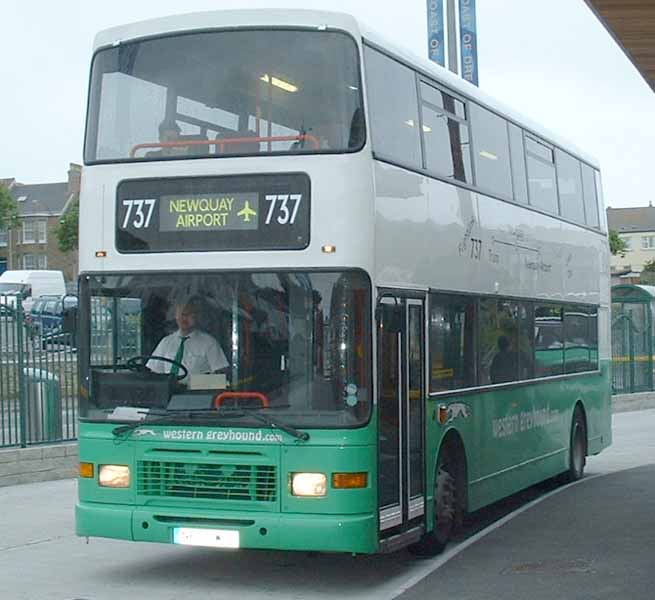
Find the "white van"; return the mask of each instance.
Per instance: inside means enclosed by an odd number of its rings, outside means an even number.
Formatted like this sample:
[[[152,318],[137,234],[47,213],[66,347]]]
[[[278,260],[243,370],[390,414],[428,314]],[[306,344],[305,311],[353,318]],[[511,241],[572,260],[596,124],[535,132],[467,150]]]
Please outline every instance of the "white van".
[[[0,275],[0,304],[15,307],[17,298],[21,297],[24,311],[28,313],[35,299],[44,295],[50,295],[63,296],[66,292],[64,279],[62,271],[50,270],[7,270]]]

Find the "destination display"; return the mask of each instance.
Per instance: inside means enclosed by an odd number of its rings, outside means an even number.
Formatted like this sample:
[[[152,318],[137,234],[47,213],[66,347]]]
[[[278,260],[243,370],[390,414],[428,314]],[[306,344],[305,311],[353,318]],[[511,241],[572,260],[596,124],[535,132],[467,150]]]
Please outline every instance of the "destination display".
[[[259,206],[257,193],[238,194],[215,195],[163,196],[159,205],[160,231],[198,231],[249,230],[258,229],[259,215]]]
[[[116,247],[119,252],[130,253],[283,249],[304,249],[309,243],[310,186],[308,175],[303,174],[276,174],[267,175],[123,181],[118,187],[116,213]]]

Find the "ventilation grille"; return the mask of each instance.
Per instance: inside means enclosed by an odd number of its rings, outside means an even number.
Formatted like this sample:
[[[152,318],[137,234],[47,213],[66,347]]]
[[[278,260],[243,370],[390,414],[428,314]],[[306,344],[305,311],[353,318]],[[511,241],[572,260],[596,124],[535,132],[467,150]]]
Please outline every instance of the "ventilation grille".
[[[275,466],[232,464],[214,464],[149,461],[139,461],[137,467],[137,493],[142,496],[155,497],[188,498],[219,500],[275,502],[277,498],[277,472]]]

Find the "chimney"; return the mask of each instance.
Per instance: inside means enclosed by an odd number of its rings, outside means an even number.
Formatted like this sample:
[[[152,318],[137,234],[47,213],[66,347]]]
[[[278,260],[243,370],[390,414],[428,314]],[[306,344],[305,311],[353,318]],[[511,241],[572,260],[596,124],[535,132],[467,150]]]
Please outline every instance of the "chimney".
[[[71,193],[79,194],[80,190],[82,171],[81,165],[70,163],[68,173],[68,186],[67,190],[68,194],[73,194]]]

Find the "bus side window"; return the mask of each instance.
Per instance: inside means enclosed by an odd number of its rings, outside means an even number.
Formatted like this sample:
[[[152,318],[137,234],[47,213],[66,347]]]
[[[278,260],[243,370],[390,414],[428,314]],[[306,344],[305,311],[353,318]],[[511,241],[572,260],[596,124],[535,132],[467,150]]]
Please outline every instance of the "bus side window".
[[[434,392],[472,387],[476,385],[474,351],[475,311],[475,302],[472,298],[432,294],[430,301],[431,308],[430,325],[430,343],[431,351],[430,362],[431,366],[430,391]]]
[[[519,331],[518,304],[510,301],[491,299],[481,299],[480,304],[480,384],[485,385],[511,382],[519,379]]]
[[[562,307],[553,305],[535,305],[535,368],[537,377],[544,377],[562,374],[564,370],[564,347]]]

